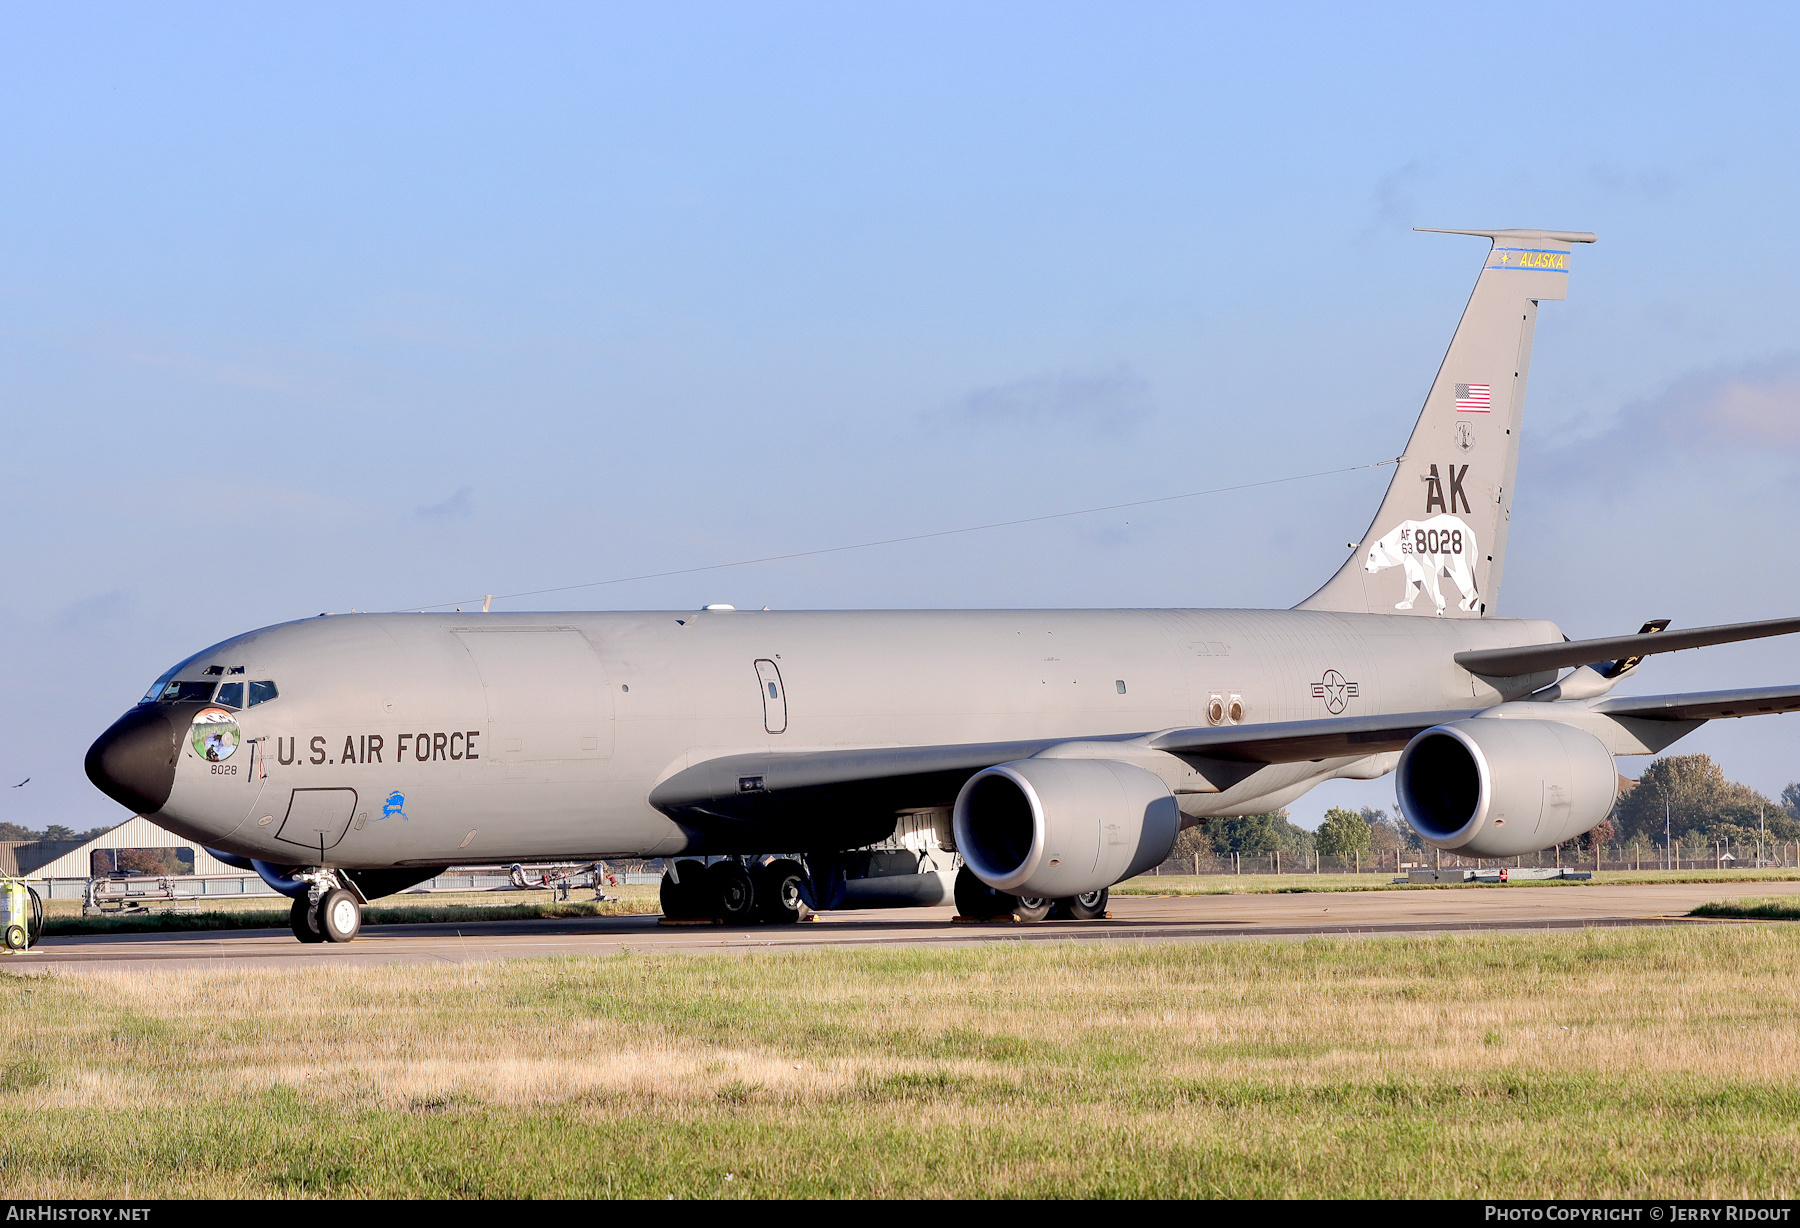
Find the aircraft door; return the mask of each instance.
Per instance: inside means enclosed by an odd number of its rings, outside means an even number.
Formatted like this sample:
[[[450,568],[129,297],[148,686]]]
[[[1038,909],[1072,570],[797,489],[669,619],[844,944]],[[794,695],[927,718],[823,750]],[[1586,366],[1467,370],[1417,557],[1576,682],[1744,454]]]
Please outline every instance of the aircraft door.
[[[612,755],[614,742],[612,697],[599,656],[580,631],[565,627],[457,629],[456,635],[473,658],[482,681],[489,723],[488,735],[478,755],[485,760],[504,762],[605,759]]]
[[[320,853],[335,847],[346,833],[356,808],[357,792],[350,788],[305,788],[292,790],[287,812],[275,835],[278,840]]]
[[[754,662],[761,690],[765,728],[769,734],[779,734],[784,732],[787,726],[787,706],[784,688],[779,670],[774,661],[766,659],[759,659]]]

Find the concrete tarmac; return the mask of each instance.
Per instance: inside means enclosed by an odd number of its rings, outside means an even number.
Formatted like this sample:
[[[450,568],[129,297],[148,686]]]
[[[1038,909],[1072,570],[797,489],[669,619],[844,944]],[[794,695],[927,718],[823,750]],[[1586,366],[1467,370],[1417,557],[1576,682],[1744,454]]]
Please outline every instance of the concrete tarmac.
[[[350,945],[300,944],[286,929],[49,938],[32,952],[6,961],[8,971],[54,970],[64,972],[260,967],[294,969],[321,964],[462,963],[543,956],[787,951],[854,946],[955,946],[998,941],[1185,941],[1272,938],[1347,937],[1704,923],[1684,915],[1706,901],[1739,897],[1800,894],[1800,881],[1639,885],[1467,886],[1428,890],[1114,898],[1109,921],[1031,924],[955,922],[952,908],[835,912],[808,923],[781,927],[664,926],[656,916],[369,927]]]

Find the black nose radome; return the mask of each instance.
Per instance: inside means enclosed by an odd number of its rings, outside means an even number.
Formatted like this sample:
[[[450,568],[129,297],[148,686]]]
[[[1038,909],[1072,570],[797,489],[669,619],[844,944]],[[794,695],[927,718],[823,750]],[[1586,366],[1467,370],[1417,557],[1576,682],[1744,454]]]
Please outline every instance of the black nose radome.
[[[178,730],[169,710],[161,705],[143,705],[126,713],[95,741],[86,756],[85,767],[89,779],[105,794],[139,814],[152,814],[160,810],[169,797],[174,782],[180,739]]]

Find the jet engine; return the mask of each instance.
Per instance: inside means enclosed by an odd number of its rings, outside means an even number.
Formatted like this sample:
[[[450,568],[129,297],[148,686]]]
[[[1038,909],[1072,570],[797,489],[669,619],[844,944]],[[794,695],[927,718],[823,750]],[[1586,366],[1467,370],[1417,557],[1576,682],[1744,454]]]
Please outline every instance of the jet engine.
[[[1606,819],[1616,795],[1618,777],[1612,755],[1599,740],[1581,729],[1555,721],[1476,717],[1434,727],[1417,734],[1401,754],[1395,778],[1400,809],[1412,827],[1428,845],[1474,857],[1508,857],[1549,847],[1585,832]]]
[[[963,786],[953,809],[953,827],[957,849],[975,876],[997,890],[1019,896],[1063,898],[1100,890],[1161,863],[1169,855],[1180,828],[1180,813],[1168,786],[1155,774],[1130,764],[1106,759],[1028,759],[993,766],[976,774]]]

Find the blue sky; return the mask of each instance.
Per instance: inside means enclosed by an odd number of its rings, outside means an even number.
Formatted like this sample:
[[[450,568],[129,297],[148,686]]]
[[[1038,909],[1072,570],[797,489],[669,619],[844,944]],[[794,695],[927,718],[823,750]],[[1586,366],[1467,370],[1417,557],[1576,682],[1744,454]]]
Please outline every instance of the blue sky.
[[[1800,613],[1794,529],[1800,507],[1800,254],[1793,7],[1513,6],[1497,24],[1491,6],[907,5],[28,5],[0,4],[0,403],[4,412],[6,782],[0,820],[85,827],[117,816],[79,770],[86,743],[170,663],[227,634],[324,610],[382,609],[682,568],[1330,469],[1396,454],[1481,262],[1480,241],[1411,233],[1410,226],[1591,228],[1602,241],[1577,253],[1569,300],[1541,313],[1502,613],[1556,618],[1572,636],[1617,633],[1657,615],[1688,625]],[[590,590],[503,608],[1289,605],[1315,588],[1366,523],[1385,477],[1366,473],[960,537]],[[1681,654],[1645,668],[1638,691],[1800,680],[1800,646],[1777,642]],[[1797,724],[1769,719],[1714,724],[1683,743],[1768,792],[1800,776]],[[1333,800],[1392,801],[1379,782],[1318,792],[1293,809],[1308,824]]]

